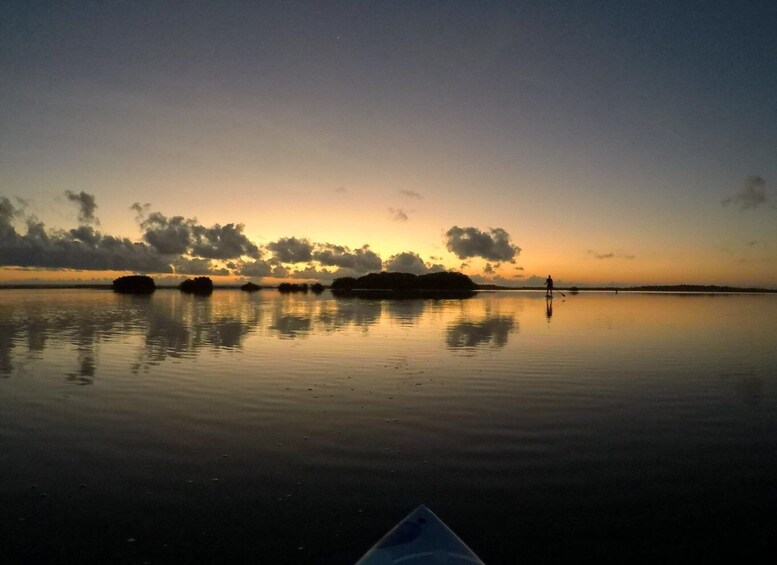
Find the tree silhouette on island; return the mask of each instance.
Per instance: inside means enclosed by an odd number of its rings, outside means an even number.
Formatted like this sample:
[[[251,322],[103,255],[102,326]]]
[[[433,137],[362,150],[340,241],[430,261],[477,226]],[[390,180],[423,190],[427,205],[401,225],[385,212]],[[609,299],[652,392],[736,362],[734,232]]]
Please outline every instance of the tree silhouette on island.
[[[381,293],[391,297],[413,297],[418,296],[441,297],[465,297],[474,295],[477,285],[466,275],[456,272],[440,272],[421,275],[397,272],[381,272],[369,274],[358,278],[349,277],[339,278],[334,280],[331,287],[333,294],[343,296],[359,294],[374,296]]]
[[[131,275],[129,276],[123,276],[118,278],[113,281],[113,288],[114,292],[128,294],[151,294],[157,289],[154,281],[151,277],[143,275]]]
[[[212,280],[208,277],[195,277],[197,278],[184,280],[179,286],[180,291],[186,293],[202,295],[210,295],[213,291],[213,285]]]

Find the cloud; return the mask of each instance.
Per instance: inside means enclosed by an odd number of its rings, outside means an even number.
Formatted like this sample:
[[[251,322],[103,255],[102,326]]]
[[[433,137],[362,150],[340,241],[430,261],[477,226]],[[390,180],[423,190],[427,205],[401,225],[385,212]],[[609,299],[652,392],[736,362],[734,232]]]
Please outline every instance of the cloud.
[[[101,235],[89,226],[80,226],[79,228],[71,229],[69,233],[73,239],[81,242],[87,245],[94,246],[99,244]]]
[[[510,235],[502,228],[490,228],[488,234],[473,227],[462,228],[455,226],[446,231],[446,247],[460,259],[466,259],[472,257],[480,257],[487,260],[496,261],[514,261],[516,256],[520,254],[521,249],[510,242]]]
[[[285,263],[300,263],[312,260],[312,255],[313,245],[306,239],[298,239],[294,237],[282,238],[277,241],[268,244],[267,248],[274,253],[276,260]]]
[[[403,195],[410,198],[417,199],[422,199],[422,198],[421,194],[415,191],[407,190],[398,190],[399,194]]]
[[[66,192],[68,199],[79,205],[79,227],[68,230],[48,229],[33,216],[25,217],[21,210],[15,208],[7,197],[0,198],[0,265],[58,269],[130,271],[152,273],[171,273],[202,275],[230,275],[230,269],[212,261],[245,257],[260,258],[260,249],[244,235],[242,224],[215,225],[207,228],[190,219],[179,216],[168,217],[159,212],[150,212],[150,206],[136,203],[130,208],[136,212],[142,231],[142,243],[101,233],[88,224],[97,222],[94,212],[97,207],[94,196],[84,193]],[[23,220],[26,225],[26,234],[17,233],[12,223],[17,220]]]
[[[261,255],[258,247],[243,234],[244,224],[238,224],[230,223],[223,226],[216,224],[209,228],[197,225],[193,227],[194,244],[191,250],[191,254],[212,259],[225,259],[238,258],[242,256],[247,256],[258,260]]]
[[[148,215],[152,204],[148,203],[140,204],[139,202],[135,202],[130,206],[130,210],[133,210],[135,213],[135,218],[136,222],[140,225]]]
[[[343,186],[340,186],[334,190],[337,193],[347,193],[348,191],[348,189]]]
[[[228,260],[246,256],[256,259],[260,258],[260,249],[243,234],[244,225],[231,223],[224,225],[215,224],[209,228],[201,225],[194,219],[188,219],[181,216],[168,217],[159,212],[148,213],[148,205],[142,206],[136,202],[132,207],[138,215],[143,233],[143,239],[162,254],[186,254],[211,259]]]
[[[242,263],[238,270],[238,274],[249,277],[255,277],[260,278],[272,275],[273,267],[274,266],[266,261],[258,260],[252,262]]]
[[[362,274],[370,272],[380,271],[382,266],[381,258],[366,245],[353,251],[347,247],[327,243],[317,245],[315,251],[312,255],[312,259],[324,266],[332,266],[344,269],[350,269],[358,274]]]
[[[483,271],[484,275],[493,275],[495,271],[494,272],[494,267],[489,263],[487,263],[484,268]]]
[[[192,241],[193,220],[188,220],[181,216],[167,217],[159,212],[153,212],[141,221],[141,227],[144,231],[142,238],[161,254],[182,254],[187,252]],[[140,208],[134,208],[140,213]],[[133,207],[140,206],[136,203]]]
[[[179,257],[173,261],[172,265],[176,274],[181,274],[198,276],[209,275],[220,275],[225,276],[231,274],[229,270],[223,267],[216,266],[210,259],[198,258],[191,258]]]
[[[15,208],[7,197],[2,197],[0,200],[0,229],[4,226],[10,227],[14,219],[20,216],[21,212]]]
[[[403,209],[399,209],[389,208],[389,212],[392,217],[393,221],[406,221],[409,219],[407,213]]]
[[[289,272],[288,277],[295,279],[315,279],[319,280],[324,279],[328,280],[332,278],[332,273],[325,269],[320,269],[311,264],[303,268],[299,268]]]
[[[724,199],[720,202],[724,207],[733,204],[741,211],[749,209],[756,209],[767,202],[768,198],[765,186],[765,180],[761,177],[757,175],[752,175],[747,178],[744,184],[734,195]]]
[[[97,207],[94,195],[89,194],[83,191],[76,193],[68,190],[64,192],[69,201],[77,203],[79,209],[78,218],[80,223],[85,224],[99,224],[99,220],[95,217],[95,211]]]
[[[86,225],[70,230],[49,230],[34,217],[24,218],[26,225],[26,234],[19,234],[11,223],[22,214],[4,196],[0,200],[0,265],[54,269],[103,270],[167,273],[171,271],[170,261],[147,244],[133,242],[128,239],[105,235]]]
[[[471,280],[477,284],[492,284],[506,286],[514,286],[518,280],[522,286],[524,285],[520,275],[506,277],[497,275],[473,274],[468,274]]]
[[[589,249],[588,254],[592,255],[595,258],[600,260],[613,259],[617,258],[631,260],[636,258],[636,256],[632,254],[617,253],[613,252],[603,253],[598,253],[595,251]]]
[[[527,286],[543,286],[544,288],[546,278],[536,275],[532,275],[523,282]],[[561,281],[556,279],[555,283],[556,287]]]
[[[441,264],[430,265],[426,264],[418,254],[411,252],[403,252],[394,255],[384,262],[384,270],[392,272],[402,272],[420,275],[435,272],[441,272],[447,269]]]
[[[162,274],[174,273],[179,276],[198,275],[231,275],[247,277],[304,278],[330,279],[343,276],[360,276],[366,273],[387,270],[423,274],[448,270],[438,256],[427,262],[412,251],[395,254],[385,261],[367,245],[355,249],[331,243],[316,243],[305,238],[283,237],[261,247],[247,238],[243,224],[233,223],[204,226],[194,218],[167,215],[152,209],[150,204],[135,203],[129,208],[135,213],[140,229],[140,239],[135,241],[102,233],[94,225],[97,206],[92,194],[67,192],[68,200],[79,205],[79,225],[72,229],[49,229],[33,215],[29,215],[11,198],[0,196],[0,266],[36,269],[110,270]],[[463,256],[487,258],[486,273],[495,274],[503,261],[512,260],[521,250],[510,243],[509,234],[498,228],[484,232],[471,228],[453,227],[448,234],[448,247]],[[403,209],[392,212],[404,214]]]
[[[287,268],[279,264],[274,266],[272,272],[272,276],[278,278],[284,278],[288,276],[289,272]]]

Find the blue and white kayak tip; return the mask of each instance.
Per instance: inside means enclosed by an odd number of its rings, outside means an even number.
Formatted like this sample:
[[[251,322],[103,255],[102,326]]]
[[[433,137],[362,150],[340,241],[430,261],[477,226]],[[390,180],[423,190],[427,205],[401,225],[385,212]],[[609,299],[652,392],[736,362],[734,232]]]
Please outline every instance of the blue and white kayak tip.
[[[468,565],[475,564],[484,565],[474,552],[427,507],[420,505],[389,532],[358,561],[355,565],[385,565],[400,564],[404,565],[447,564]]]

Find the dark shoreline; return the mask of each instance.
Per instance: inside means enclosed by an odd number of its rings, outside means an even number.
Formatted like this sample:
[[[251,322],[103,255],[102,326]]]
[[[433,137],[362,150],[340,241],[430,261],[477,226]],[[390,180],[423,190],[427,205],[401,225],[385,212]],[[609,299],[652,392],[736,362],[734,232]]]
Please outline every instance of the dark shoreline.
[[[553,290],[567,293],[584,292],[646,292],[679,293],[719,294],[732,293],[777,293],[777,289],[770,289],[750,287],[737,287],[710,285],[644,285],[646,286],[623,287],[606,286],[588,287],[557,287]],[[529,290],[534,291],[538,290],[545,291],[545,287],[507,287],[495,285],[478,285],[478,290]]]
[[[743,293],[758,294],[772,294],[777,293],[777,289],[749,288],[709,285],[650,285],[646,286],[626,287],[599,286],[595,287],[558,287],[553,290],[566,293],[583,292],[637,292],[684,293],[711,294]],[[65,290],[70,289],[113,290],[113,284],[25,284],[11,285],[0,285],[0,290]],[[545,292],[545,287],[511,287],[495,285],[477,285],[476,291],[530,291]],[[241,284],[214,286],[214,290],[240,290]],[[156,290],[179,290],[178,285],[158,285]],[[260,289],[277,290],[278,286],[260,286]],[[439,290],[444,292],[445,288]]]

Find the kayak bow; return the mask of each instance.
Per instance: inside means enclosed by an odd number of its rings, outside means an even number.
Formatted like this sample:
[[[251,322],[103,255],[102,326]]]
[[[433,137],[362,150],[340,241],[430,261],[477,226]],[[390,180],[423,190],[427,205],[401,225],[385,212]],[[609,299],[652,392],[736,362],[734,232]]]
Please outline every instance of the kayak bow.
[[[389,532],[358,561],[356,565],[387,565],[401,563],[405,565],[444,564],[484,564],[471,549],[429,509],[422,505],[412,512]]]

